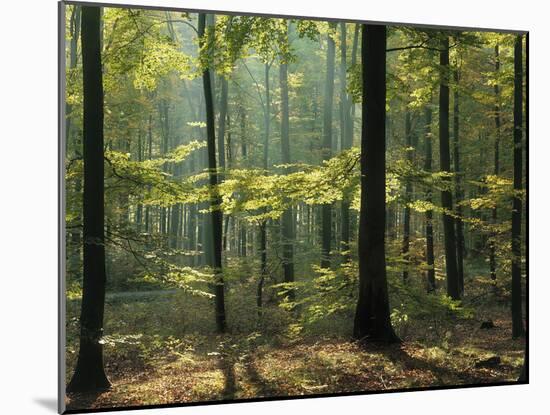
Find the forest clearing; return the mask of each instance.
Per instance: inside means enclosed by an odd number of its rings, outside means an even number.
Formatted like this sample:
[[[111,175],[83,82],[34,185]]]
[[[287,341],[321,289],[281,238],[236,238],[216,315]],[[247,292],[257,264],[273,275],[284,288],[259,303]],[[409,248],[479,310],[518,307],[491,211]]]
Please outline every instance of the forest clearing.
[[[130,8],[87,6],[69,2],[65,5],[66,93],[64,106],[65,186],[66,405],[68,410],[416,389],[527,382],[527,206],[526,157],[527,133],[525,61],[526,36],[521,33],[421,27]]]

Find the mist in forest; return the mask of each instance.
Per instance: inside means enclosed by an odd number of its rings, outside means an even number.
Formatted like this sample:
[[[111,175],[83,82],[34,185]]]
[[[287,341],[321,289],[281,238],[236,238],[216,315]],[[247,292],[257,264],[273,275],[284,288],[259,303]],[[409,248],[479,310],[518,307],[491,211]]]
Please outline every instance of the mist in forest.
[[[83,409],[452,386],[525,382],[526,204],[525,35],[520,34],[216,14],[89,6],[65,5],[65,113],[66,269],[66,408]]]

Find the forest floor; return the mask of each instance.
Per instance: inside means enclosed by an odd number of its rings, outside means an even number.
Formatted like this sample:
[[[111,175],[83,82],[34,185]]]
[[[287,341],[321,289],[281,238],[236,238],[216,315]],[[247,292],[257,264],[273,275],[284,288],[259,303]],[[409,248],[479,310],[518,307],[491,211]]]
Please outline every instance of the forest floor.
[[[112,389],[101,393],[68,395],[66,399],[67,409],[117,407],[258,398],[392,390],[397,389],[510,382],[517,380],[523,361],[524,339],[511,339],[511,319],[501,317],[509,314],[507,306],[499,305],[484,310],[483,320],[492,320],[495,328],[485,329],[480,328],[480,319],[460,319],[450,330],[446,329],[437,336],[442,340],[436,343],[419,340],[417,328],[401,334],[403,344],[388,346],[358,344],[344,336],[303,338],[285,341],[278,337],[264,338],[257,333],[217,335],[195,333],[165,337],[155,335],[145,340],[139,335],[120,336],[116,341],[107,336],[105,348],[106,372],[112,383]],[[69,346],[68,375],[73,372],[75,350],[74,346]]]

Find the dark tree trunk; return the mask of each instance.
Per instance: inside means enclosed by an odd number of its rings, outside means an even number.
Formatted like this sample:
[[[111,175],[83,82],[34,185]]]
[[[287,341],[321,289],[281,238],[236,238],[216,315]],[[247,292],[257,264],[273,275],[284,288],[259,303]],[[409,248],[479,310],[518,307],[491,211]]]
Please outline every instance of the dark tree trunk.
[[[224,283],[222,271],[222,213],[220,208],[221,200],[217,187],[218,182],[216,155],[215,125],[212,86],[210,74],[210,70],[207,68],[203,70],[202,76],[205,100],[206,118],[207,146],[209,177],[209,183],[211,187],[210,205],[211,231],[212,259],[210,266],[214,269],[215,275],[215,314],[216,324],[218,332],[225,332],[226,324],[224,293]],[[205,40],[205,25],[206,15],[202,13],[199,16],[199,38],[202,45]]]
[[[171,213],[170,223],[169,246],[172,249],[178,249],[179,234],[180,224],[180,220],[182,209],[182,204],[176,204],[171,207],[170,215]]]
[[[411,202],[412,194],[412,182],[410,178],[406,179],[405,198],[405,205],[403,215],[403,230],[402,253],[403,259],[405,262],[405,269],[402,274],[403,281],[407,281],[409,274],[409,255],[410,237],[411,215],[411,210],[409,204]],[[412,166],[413,160],[412,142],[411,119],[411,114],[407,109],[405,116],[405,135],[407,151],[407,160]]]
[[[290,283],[294,282],[294,250],[293,246],[294,242],[293,213],[292,208],[288,208],[283,213],[281,221],[281,229],[284,283]],[[291,163],[290,152],[289,125],[289,110],[288,87],[288,67],[286,63],[281,63],[280,68],[281,107],[281,139],[282,163],[287,164]],[[294,290],[289,290],[289,299],[294,299]]]
[[[105,260],[104,217],[104,175],[103,100],[102,70],[100,40],[100,7],[82,6],[82,45],[83,67],[83,137],[84,187],[83,206],[84,270],[82,305],[80,319],[80,347],[75,372],[67,388],[68,392],[93,391],[109,388],[110,384],[104,372],[102,343],[106,279]]]
[[[500,88],[498,83],[495,83],[494,88],[495,98],[496,102],[494,111],[495,111],[494,117],[496,133],[494,147],[494,175],[497,176],[500,174],[500,154],[499,156],[500,148],[501,121],[500,114]],[[496,254],[496,241],[497,235],[494,231],[491,236],[489,265],[490,263],[490,275],[493,282],[496,282],[497,274],[496,267],[497,269]],[[497,78],[500,71],[500,65],[499,46],[498,43],[495,47],[495,71]],[[492,210],[492,224],[496,226],[498,214],[496,205]]]
[[[331,158],[332,150],[332,115],[334,91],[335,55],[335,43],[330,33],[327,36],[326,79],[324,99],[323,120],[323,143],[322,152],[323,160],[327,160]],[[326,268],[330,268],[330,254],[332,234],[332,208],[330,204],[324,204],[322,207],[322,240],[321,267]],[[330,25],[331,29],[335,27],[332,22]]]
[[[441,78],[440,85],[439,104],[440,172],[451,173],[449,133],[449,40],[446,36],[441,42],[440,62]],[[447,289],[447,295],[454,300],[460,299],[460,290],[457,266],[456,253],[455,221],[452,215],[453,207],[450,178],[446,178],[449,189],[441,191],[441,201],[443,209],[448,213],[443,213],[443,221],[445,244],[445,249]]]
[[[518,382],[528,383],[528,365],[527,352],[525,349],[524,354],[524,359],[522,367],[520,374],[518,378]]]
[[[361,204],[359,230],[359,297],[355,317],[353,334],[356,339],[361,339],[391,343],[400,341],[391,326],[389,301],[386,271],[385,246],[385,152],[386,148],[385,137],[386,71],[386,26],[363,25],[362,42],[363,84],[361,150]]]
[[[516,193],[513,199],[512,216],[512,336],[515,338],[525,335],[522,313],[521,259],[521,233],[522,211],[522,200],[519,194],[522,190],[523,148],[522,138],[523,132],[523,99],[522,36],[518,35],[515,40],[514,51],[514,130],[513,138],[514,142],[514,172],[513,179],[514,189]]]
[[[426,260],[427,266],[426,277],[428,288],[428,292],[433,292],[436,288],[434,261],[434,246],[433,223],[433,212],[431,209],[426,211],[425,216],[426,249]],[[432,172],[432,147],[433,147],[431,130],[432,118],[432,114],[431,103],[425,107],[425,161],[424,168],[426,172]],[[432,191],[429,185],[426,192],[426,201],[431,204],[433,200]]]
[[[459,93],[458,88],[460,76],[458,66],[458,59],[457,64],[453,72],[454,78],[453,109],[453,146],[454,164],[455,182],[456,214],[457,216],[455,220],[456,232],[457,258],[457,267],[459,290],[460,294],[463,295],[464,289],[464,269],[463,265],[464,243],[464,237],[462,215],[462,207],[460,203],[463,197],[462,193],[462,189],[460,165],[460,153],[459,130]]]

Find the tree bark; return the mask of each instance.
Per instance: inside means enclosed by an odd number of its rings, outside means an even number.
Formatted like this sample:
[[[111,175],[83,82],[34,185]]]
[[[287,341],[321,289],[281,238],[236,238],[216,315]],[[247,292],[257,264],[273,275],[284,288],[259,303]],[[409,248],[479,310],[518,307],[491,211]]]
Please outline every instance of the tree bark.
[[[512,215],[512,336],[515,338],[525,335],[522,313],[521,259],[521,233],[522,211],[522,200],[520,194],[523,189],[522,180],[523,158],[523,145],[522,141],[523,129],[523,69],[522,36],[518,35],[515,40],[514,49],[514,111],[513,115],[514,131],[513,137],[514,143],[514,151],[513,155],[514,167],[513,182],[515,193],[513,198]]]
[[[406,179],[405,200],[405,205],[403,215],[403,230],[402,253],[403,259],[405,262],[405,269],[402,274],[402,278],[404,282],[409,278],[409,254],[410,238],[411,216],[411,210],[409,204],[411,202],[412,194],[412,182],[410,178]],[[407,160],[412,165],[414,157],[413,155],[412,144],[411,117],[410,111],[407,110],[405,116],[405,135],[407,151]]]
[[[495,100],[496,100],[494,117],[496,133],[494,147],[494,175],[497,176],[500,174],[500,140],[501,128],[500,105],[500,88],[498,82],[494,86]],[[497,235],[496,232],[492,232],[490,247],[490,256],[489,260],[490,268],[490,275],[493,282],[496,282],[497,274],[496,267],[497,269],[496,254],[496,239]],[[500,70],[500,60],[498,42],[495,46],[495,72],[498,77]],[[492,214],[491,216],[493,226],[497,224],[498,213],[496,205],[492,210]]]
[[[80,347],[75,372],[67,388],[68,392],[94,391],[109,388],[110,383],[105,374],[103,362],[103,347],[102,342],[106,281],[104,223],[104,178],[103,93],[100,39],[100,7],[82,6],[82,47],[83,69],[83,144],[84,176],[83,214],[84,264],[83,291],[80,321]]]
[[[449,39],[447,36],[441,40],[440,64],[441,78],[440,82],[439,103],[439,124],[440,158],[440,172],[451,174],[449,134]],[[443,209],[449,213],[443,213],[443,220],[445,247],[447,294],[454,300],[460,299],[460,290],[457,266],[456,253],[455,220],[452,215],[453,207],[450,177],[446,178],[449,189],[441,191],[441,201]]]
[[[342,151],[351,148],[351,136],[348,131],[350,127],[350,112],[351,108],[349,104],[350,98],[347,93],[347,43],[347,39],[346,22],[341,22],[341,47],[340,70],[340,86],[341,114],[340,123],[341,143]],[[350,203],[349,198],[351,195],[346,194],[342,200],[341,211],[341,240],[340,247],[343,253],[344,260],[347,262],[349,258],[350,224]]]
[[[428,292],[432,292],[436,290],[436,285],[434,263],[434,246],[433,223],[433,212],[430,208],[425,214],[426,251],[426,260],[427,266],[426,277],[428,288]],[[432,147],[433,147],[431,130],[432,118],[432,110],[429,103],[425,109],[425,161],[424,168],[426,172],[432,172]],[[431,204],[433,200],[431,188],[428,186],[426,193],[426,201]]]
[[[324,99],[323,120],[323,143],[322,152],[323,160],[329,160],[332,154],[332,115],[334,91],[335,55],[335,44],[330,32],[327,36],[326,78]],[[330,204],[324,204],[322,207],[322,240],[321,267],[326,268],[330,268],[330,254],[332,234],[332,208]],[[333,29],[336,25],[331,23],[329,28]]]
[[[294,282],[294,262],[293,258],[294,254],[294,241],[293,210],[290,206],[283,213],[281,220],[281,230],[284,282],[289,283]],[[280,66],[281,109],[281,141],[282,163],[287,164],[291,163],[290,150],[289,127],[289,109],[288,86],[288,68],[287,63],[283,62]],[[294,299],[294,290],[289,290],[289,299]],[[284,170],[288,173],[288,167]]]
[[[268,166],[269,145],[270,129],[271,97],[270,99],[270,70],[271,66],[269,63],[265,63],[264,71],[265,93],[264,123],[263,163],[262,166],[264,171],[267,172]],[[261,310],[263,298],[263,288],[265,280],[267,276],[267,221],[263,220],[260,224],[259,228],[260,234],[260,245],[259,249],[260,253],[260,276],[257,289],[257,304],[259,316],[261,316]]]
[[[463,265],[464,243],[464,237],[462,215],[462,208],[460,204],[463,197],[462,190],[460,163],[459,119],[459,93],[458,89],[460,77],[457,58],[457,63],[453,72],[454,80],[453,103],[453,148],[454,162],[455,184],[456,210],[455,211],[457,216],[455,220],[457,253],[457,267],[459,290],[460,294],[463,295],[464,289],[464,269]]]
[[[218,141],[218,158],[219,166],[220,170],[224,170],[226,166],[225,153],[225,140],[226,122],[228,102],[228,81],[225,76],[221,76],[221,89],[219,109]],[[223,175],[219,178],[223,180]]]
[[[385,245],[385,157],[386,145],[385,141],[386,67],[386,26],[363,25],[361,54],[363,71],[362,80],[363,84],[361,150],[361,204],[359,230],[359,297],[355,315],[353,335],[357,339],[361,339],[391,343],[400,341],[391,326],[389,300],[386,272]]]
[[[207,148],[209,175],[209,184],[211,188],[210,203],[211,210],[210,214],[212,235],[210,239],[212,247],[212,261],[209,265],[213,268],[215,275],[215,315],[217,331],[221,333],[225,332],[226,324],[224,290],[224,283],[222,265],[222,222],[221,199],[217,188],[218,180],[216,153],[215,125],[212,86],[209,67],[203,70],[202,76],[205,99],[207,144]],[[201,45],[205,43],[205,25],[206,15],[202,12],[199,16],[198,32]]]

